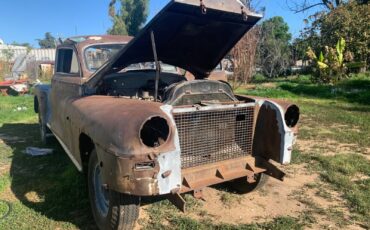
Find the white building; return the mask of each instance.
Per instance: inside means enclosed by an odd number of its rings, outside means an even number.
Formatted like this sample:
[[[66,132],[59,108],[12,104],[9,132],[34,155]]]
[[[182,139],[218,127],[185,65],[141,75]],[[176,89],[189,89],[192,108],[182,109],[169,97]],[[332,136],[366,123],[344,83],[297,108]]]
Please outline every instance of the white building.
[[[2,44],[0,42],[0,59],[5,61],[6,58],[5,53],[5,52],[9,52],[12,53],[12,56],[10,60],[8,61],[14,62],[17,57],[18,56],[22,54],[26,54],[27,52],[27,47],[22,46],[18,46]]]
[[[42,64],[46,64],[49,66],[53,66],[55,59],[56,49],[29,49],[23,46],[10,45],[4,44],[3,40],[0,39],[0,60],[7,61],[11,61],[12,65],[11,75],[7,76],[12,78],[16,78],[26,72],[30,72],[30,68],[35,70],[31,71],[36,73],[31,75],[37,75],[38,69],[44,65]],[[9,58],[5,55],[10,53],[10,60],[5,60]]]
[[[5,59],[4,52],[9,51],[13,53],[12,57],[9,61],[14,62],[20,55],[22,56],[26,55],[35,59],[35,61],[41,61],[39,62],[45,61],[54,62],[55,60],[55,49],[34,49],[28,50],[27,47],[20,46],[8,45],[0,44],[0,59],[4,60]]]
[[[5,58],[4,52],[10,51],[8,52],[12,53],[10,61],[13,62],[20,56],[28,55],[27,56],[27,57],[39,62],[47,61],[48,62],[54,62],[55,60],[55,49],[33,49],[29,50],[27,47],[23,46],[9,45],[5,44],[3,40],[0,37],[0,59],[4,60]]]

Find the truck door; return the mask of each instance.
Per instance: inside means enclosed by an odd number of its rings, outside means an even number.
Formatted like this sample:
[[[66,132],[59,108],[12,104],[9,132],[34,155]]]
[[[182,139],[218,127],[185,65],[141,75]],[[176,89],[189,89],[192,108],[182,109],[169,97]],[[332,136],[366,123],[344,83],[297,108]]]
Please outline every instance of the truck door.
[[[56,57],[55,73],[52,79],[51,86],[50,100],[51,104],[51,121],[50,125],[51,129],[61,143],[63,147],[72,150],[71,132],[69,122],[69,118],[66,110],[73,100],[81,97],[81,81],[81,67],[77,57],[78,57],[74,48],[68,47],[58,47]]]

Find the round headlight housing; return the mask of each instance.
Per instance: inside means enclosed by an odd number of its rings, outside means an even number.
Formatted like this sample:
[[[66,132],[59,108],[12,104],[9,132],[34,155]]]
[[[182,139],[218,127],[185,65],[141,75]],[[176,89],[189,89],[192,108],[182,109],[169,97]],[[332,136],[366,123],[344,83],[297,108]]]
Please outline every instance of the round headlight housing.
[[[154,116],[145,121],[142,126],[140,132],[140,138],[142,143],[148,147],[152,147],[152,148],[160,146],[166,142],[169,136],[170,130],[166,119],[162,117],[158,116]]]
[[[290,105],[287,109],[284,116],[286,124],[289,127],[295,127],[299,120],[299,116],[300,114],[298,106],[294,105]]]

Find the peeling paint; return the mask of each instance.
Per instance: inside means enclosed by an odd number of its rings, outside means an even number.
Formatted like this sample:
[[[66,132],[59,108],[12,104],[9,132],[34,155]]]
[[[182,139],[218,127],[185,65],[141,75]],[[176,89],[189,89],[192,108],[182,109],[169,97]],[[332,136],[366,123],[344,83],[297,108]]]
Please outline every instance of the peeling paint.
[[[179,139],[177,131],[175,122],[173,119],[171,112],[173,107],[170,105],[164,105],[160,107],[163,111],[169,117],[173,127],[172,131],[174,132],[173,141],[175,146],[175,150],[168,152],[160,154],[157,159],[159,163],[159,172],[157,176],[159,192],[159,194],[168,194],[172,190],[176,188],[180,188],[181,182],[181,159],[180,155],[181,153]],[[167,177],[163,179],[162,174],[169,170],[171,170],[171,174]]]

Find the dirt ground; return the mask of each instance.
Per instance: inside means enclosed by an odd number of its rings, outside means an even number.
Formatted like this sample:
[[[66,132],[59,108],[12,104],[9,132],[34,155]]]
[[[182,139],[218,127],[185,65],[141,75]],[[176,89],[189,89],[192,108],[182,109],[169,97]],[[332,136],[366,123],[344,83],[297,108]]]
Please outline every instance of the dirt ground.
[[[349,215],[350,213],[339,193],[332,190],[328,189],[320,182],[318,174],[307,168],[305,164],[293,164],[281,167],[286,174],[283,182],[270,177],[264,186],[257,191],[242,195],[236,194],[231,194],[227,203],[221,196],[229,192],[218,188],[208,187],[203,190],[205,201],[201,200],[201,206],[197,212],[190,212],[183,214],[197,220],[205,217],[209,218],[215,223],[240,224],[245,224],[265,222],[277,217],[286,216],[295,217],[310,216],[316,219],[305,229],[365,229],[351,221]],[[298,141],[295,147],[302,151],[309,151],[317,146],[310,144],[303,140]],[[142,207],[139,218],[145,223],[148,218],[147,207]],[[349,146],[336,145],[343,150]],[[142,226],[138,225],[135,229],[142,229]],[[343,226],[343,221],[347,222]]]

